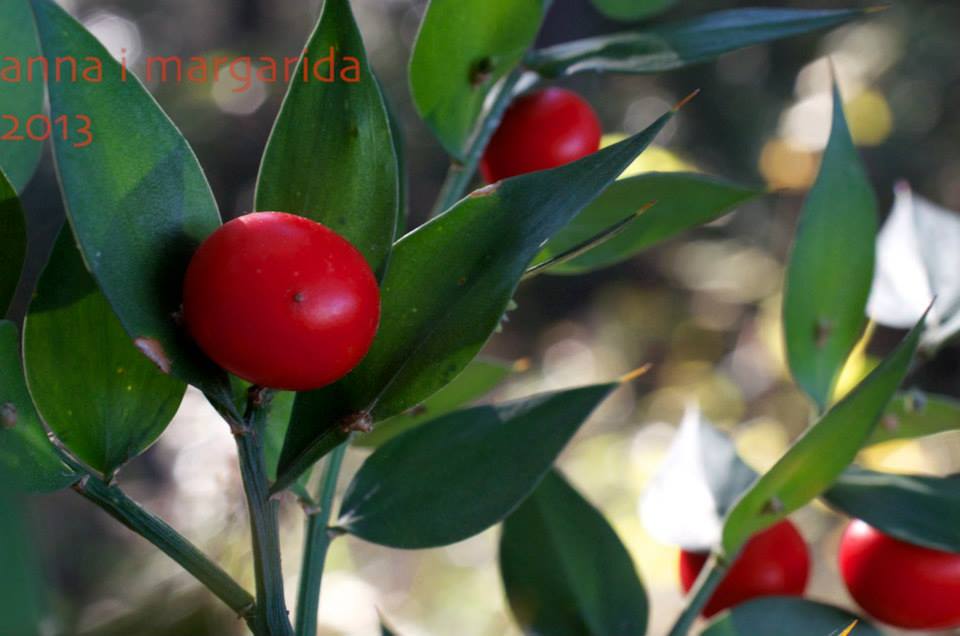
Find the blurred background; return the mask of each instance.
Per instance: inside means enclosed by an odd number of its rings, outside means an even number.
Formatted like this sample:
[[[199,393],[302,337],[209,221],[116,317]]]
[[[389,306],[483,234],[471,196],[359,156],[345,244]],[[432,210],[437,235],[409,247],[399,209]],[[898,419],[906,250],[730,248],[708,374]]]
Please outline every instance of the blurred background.
[[[646,253],[628,263],[580,278],[541,276],[522,286],[505,330],[492,340],[486,355],[520,364],[494,398],[609,379],[649,362],[654,370],[612,398],[582,431],[560,461],[563,470],[583,493],[607,515],[630,550],[652,597],[652,634],[663,634],[683,604],[677,581],[675,548],[654,542],[644,531],[637,513],[639,496],[662,459],[687,401],[697,400],[708,419],[732,433],[746,458],[758,469],[768,468],[808,422],[809,406],[787,379],[781,355],[779,316],[782,271],[803,196],[816,174],[830,124],[828,54],[837,68],[848,117],[885,214],[897,179],[905,179],[922,195],[950,209],[960,209],[960,120],[954,115],[960,106],[960,6],[954,1],[903,0],[886,11],[839,30],[746,50],[688,70],[653,76],[580,76],[566,83],[592,101],[610,135],[636,133],[692,89],[702,89],[641,159],[638,170],[697,170],[777,191],[722,220]],[[162,555],[71,492],[28,500],[27,532],[38,552],[24,557],[42,564],[46,636],[226,636],[243,633],[243,624]],[[501,636],[517,634],[506,609],[496,566],[497,529],[445,549],[410,552],[392,551],[348,538],[335,542],[323,588],[320,625],[324,635],[376,635],[379,610],[401,635]],[[179,416],[157,445],[122,471],[121,483],[132,495],[199,544],[248,586],[252,586],[251,562],[233,443],[227,428],[197,394],[189,392]],[[139,69],[149,55],[297,56],[318,14],[320,0],[59,0],[115,52],[125,48],[132,69]],[[260,155],[286,87],[258,84],[240,94],[226,81],[210,85],[167,83],[150,88],[194,145],[226,217],[250,210]],[[405,67],[426,0],[352,0],[370,57],[403,124],[410,175],[411,224],[423,221],[445,173],[447,157],[411,108]],[[817,556],[810,595],[852,607],[837,575],[834,554],[844,520],[814,505],[794,517]],[[869,451],[863,461],[874,468],[946,475],[960,467],[960,437],[949,434],[921,442],[889,444]],[[49,156],[24,196],[32,229],[31,271],[36,272],[63,217]],[[549,44],[626,28],[602,18],[585,0],[555,0],[539,41]],[[960,350],[947,346],[912,383],[945,393],[960,393]],[[295,590],[304,516],[291,498],[283,504],[287,590]],[[844,381],[851,382],[899,337],[879,329],[867,349],[852,360]],[[682,0],[666,19],[754,3]],[[873,4],[851,1],[779,0],[777,6],[833,8]],[[348,453],[344,484],[366,452]]]

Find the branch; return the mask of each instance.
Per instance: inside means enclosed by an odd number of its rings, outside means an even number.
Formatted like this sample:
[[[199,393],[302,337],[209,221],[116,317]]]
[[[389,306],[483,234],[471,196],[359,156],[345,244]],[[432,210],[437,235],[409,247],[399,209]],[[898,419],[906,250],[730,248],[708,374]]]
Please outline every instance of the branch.
[[[180,565],[248,623],[252,631],[257,632],[255,621],[256,605],[253,597],[216,564],[211,561],[196,547],[161,519],[144,509],[116,486],[110,486],[96,476],[87,474],[74,485],[74,490],[101,508],[129,529],[146,539]]]
[[[715,554],[709,560],[698,577],[688,604],[670,631],[668,636],[686,636],[700,613],[723,579],[729,566],[729,561]]]
[[[308,517],[297,607],[296,624],[296,636],[315,636],[317,631],[317,618],[322,580],[328,549],[335,535],[328,527],[332,514],[333,502],[343,458],[349,441],[343,443],[332,451],[327,458],[319,492],[319,506],[315,509],[307,509]]]

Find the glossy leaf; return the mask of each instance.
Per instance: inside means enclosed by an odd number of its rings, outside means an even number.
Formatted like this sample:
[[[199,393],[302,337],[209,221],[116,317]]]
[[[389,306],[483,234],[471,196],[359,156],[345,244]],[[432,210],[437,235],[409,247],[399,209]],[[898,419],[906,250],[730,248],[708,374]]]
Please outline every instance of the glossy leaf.
[[[663,463],[649,483],[641,501],[640,512],[645,528],[657,541],[692,551],[708,552],[717,546],[721,540],[724,517],[744,491],[755,481],[757,474],[740,459],[733,440],[706,420],[698,408],[692,405],[687,408],[678,431]],[[678,506],[677,501],[684,501],[684,506]]]
[[[933,301],[923,344],[934,348],[960,331],[960,253],[956,247],[960,242],[960,213],[945,209],[913,193],[908,185],[903,183],[896,188],[894,205],[877,238],[875,274],[867,309],[868,316],[880,324],[898,328],[909,328]]]
[[[500,570],[509,603],[516,620],[525,634],[563,634],[569,636],[610,636],[616,634],[645,634],[648,620],[648,601],[644,588],[628,552],[606,519],[555,471],[550,471],[531,496],[504,521],[500,545]]]
[[[350,375],[332,386],[298,397],[280,464],[280,476],[274,490],[280,489],[347,437],[343,424],[359,413],[368,413],[375,423],[413,407],[450,382],[474,358],[501,321],[520,279],[543,244],[611,183],[653,139],[673,114],[669,112],[640,134],[560,168],[524,175],[478,190],[441,215],[402,238],[394,248],[388,273],[381,286],[382,302],[381,326],[368,356]]]
[[[676,4],[678,0],[591,0],[595,7],[606,16],[615,20],[628,21],[651,17],[663,12]]]
[[[289,424],[296,396],[293,392],[278,391],[274,394],[268,409],[265,431],[264,449],[267,468],[267,476],[272,481],[276,480],[278,463],[283,443]],[[311,471],[306,471],[289,488],[296,496],[305,501],[309,501],[311,497],[307,489],[307,484],[311,475]]]
[[[826,406],[845,361],[859,339],[866,323],[865,310],[873,275],[876,226],[876,200],[870,183],[859,158],[844,117],[839,91],[834,85],[833,125],[818,177],[805,202],[786,274],[783,307],[783,320],[787,359],[795,380],[823,410]]]
[[[740,605],[721,615],[708,626],[701,636],[756,636],[762,634],[775,634],[779,636],[827,636],[840,633],[854,621],[858,621],[856,627],[852,633],[856,636],[881,636],[881,632],[868,623],[843,609],[829,605],[795,597],[769,597],[755,599]]]
[[[31,492],[45,492],[59,490],[76,481],[77,477],[60,459],[37,414],[27,389],[20,360],[17,328],[12,322],[0,320],[0,481],[3,485],[12,484],[16,489]]]
[[[7,313],[16,291],[23,267],[27,244],[26,221],[21,202],[12,185],[0,169],[0,319]]]
[[[547,0],[430,0],[415,44],[410,64],[410,84],[415,107],[449,154],[462,161],[468,143],[474,132],[488,94],[495,85],[516,66],[533,42],[548,4]]]
[[[40,160],[43,144],[27,135],[28,124],[35,135],[41,134],[41,126],[30,118],[44,114],[44,88],[42,78],[27,74],[27,59],[41,56],[29,0],[4,0],[0,5],[0,40],[3,44],[0,68],[4,69],[3,89],[0,93],[0,114],[8,116],[1,120],[3,135],[9,132],[20,137],[17,141],[0,141],[0,171],[5,172],[16,191],[22,192],[34,173]],[[13,131],[15,121],[17,130]]]
[[[533,491],[575,432],[618,384],[603,384],[544,394],[496,406],[481,406],[452,413],[404,433],[384,444],[365,461],[345,493],[338,525],[353,535],[378,544],[407,549],[437,547],[467,539],[502,520]]]
[[[105,476],[110,476],[123,464],[149,447],[166,428],[180,405],[186,385],[163,373],[136,349],[86,269],[69,232],[65,229],[61,234],[40,280],[24,326],[24,363],[30,391],[40,415],[61,441],[74,455]]]
[[[658,243],[669,239],[686,230],[712,221],[729,212],[738,205],[761,193],[720,179],[690,173],[650,173],[618,180],[550,240],[538,257],[537,262],[545,261],[582,243],[649,203],[656,202],[617,235],[574,259],[551,267],[547,271],[553,274],[581,274],[623,261]]]
[[[312,81],[302,81],[303,59],[295,72],[263,157],[256,194],[256,209],[299,214],[324,224],[349,240],[362,252],[374,270],[383,271],[394,238],[399,200],[397,165],[388,117],[378,83],[373,75],[348,0],[325,0],[318,24],[306,47],[306,59]],[[328,70],[336,75],[333,82],[320,82],[312,74]],[[336,63],[316,65],[335,51]]]
[[[595,37],[565,43],[532,52],[527,57],[526,64],[545,77],[554,77],[587,71],[635,73],[642,74],[657,73],[711,60],[727,52],[827,28],[835,27],[865,14],[863,10],[811,10],[764,8],[743,8],[716,12],[648,29]]]
[[[405,412],[378,423],[372,432],[358,437],[354,444],[367,447],[376,447],[404,432],[452,411],[482,397],[503,381],[511,373],[511,366],[503,363],[478,359],[472,362],[450,383],[428,398],[422,403]]]
[[[946,396],[933,395],[918,391],[910,391],[896,396],[884,417],[874,431],[868,443],[875,444],[897,439],[911,439],[960,429],[960,401]]]
[[[769,471],[760,477],[728,514],[723,530],[723,548],[727,554],[735,554],[752,535],[774,524],[824,492],[852,461],[871,434],[908,370],[924,326],[922,319],[895,350],[854,389],[835,405],[798,440]]]
[[[86,263],[132,339],[160,367],[229,403],[229,385],[226,375],[205,358],[172,317],[180,309],[183,275],[197,245],[221,224],[210,187],[189,145],[139,81],[131,75],[123,82],[121,67],[98,41],[75,20],[50,0],[32,0],[45,58],[70,57],[83,62],[78,68],[92,76],[97,66],[102,66],[102,81],[49,81],[52,116],[80,114],[90,118],[93,138],[89,146],[75,147],[87,141],[75,125],[68,141],[54,134],[54,152],[68,216]]]
[[[910,543],[934,549],[960,553],[960,476],[938,477],[886,474],[851,466],[824,495],[824,499],[834,508],[853,518],[860,519],[884,533]]]

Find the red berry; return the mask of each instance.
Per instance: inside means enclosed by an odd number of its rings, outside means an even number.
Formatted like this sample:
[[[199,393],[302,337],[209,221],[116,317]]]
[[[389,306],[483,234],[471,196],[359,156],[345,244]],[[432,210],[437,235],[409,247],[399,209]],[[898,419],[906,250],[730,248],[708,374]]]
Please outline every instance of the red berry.
[[[810,560],[807,546],[803,538],[791,522],[784,520],[750,539],[720,584],[703,610],[703,616],[707,617],[751,599],[766,596],[803,596],[808,581],[810,570]],[[708,558],[707,554],[682,551],[680,559],[680,577],[684,592],[690,591]]]
[[[558,167],[581,158],[598,150],[601,137],[601,127],[597,117],[590,105],[575,93],[561,88],[549,88],[525,95],[517,99],[507,110],[499,127],[487,147],[481,162],[481,172],[488,183],[531,172]]]
[[[189,265],[184,286],[184,316],[188,330],[206,354],[229,372],[258,385],[287,390],[311,390],[336,381],[355,367],[368,351],[378,327],[380,307],[378,284],[362,254],[345,239],[319,223],[298,216],[277,212],[260,212],[242,216],[223,225],[201,245]]]
[[[839,565],[841,574],[851,595],[864,610],[880,621],[906,629],[939,630],[960,626],[960,554],[947,552],[914,545],[886,535],[860,520],[855,520],[846,528],[839,550]]]

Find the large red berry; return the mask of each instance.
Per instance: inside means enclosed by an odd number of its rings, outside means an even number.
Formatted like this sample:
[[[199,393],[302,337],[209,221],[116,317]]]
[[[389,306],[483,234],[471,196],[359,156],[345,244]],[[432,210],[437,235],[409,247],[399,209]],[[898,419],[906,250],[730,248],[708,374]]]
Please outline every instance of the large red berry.
[[[517,99],[506,112],[500,125],[487,147],[481,162],[481,169],[484,179],[489,183],[526,173],[557,167],[581,158],[598,150],[601,137],[601,127],[597,117],[590,105],[575,93],[561,88],[549,88],[525,95]]]
[[[260,212],[242,216],[223,225],[201,245],[189,265],[184,286],[184,315],[188,330],[206,354],[225,369],[246,380],[267,387],[300,391],[318,388],[339,379],[356,366],[369,350],[379,322],[380,301],[377,282],[362,254],[345,239],[319,223],[297,216],[276,212]]]
[[[860,520],[855,520],[846,528],[839,550],[839,565],[841,574],[851,595],[864,610],[880,621],[906,629],[938,630],[960,626],[960,555],[910,544],[884,534]]]
[[[766,596],[802,596],[808,582],[810,570],[810,560],[807,546],[803,538],[790,521],[784,520],[750,539],[735,561],[703,610],[703,615],[707,617],[751,599]],[[707,554],[682,551],[680,559],[680,577],[684,592],[690,591],[708,558]]]

